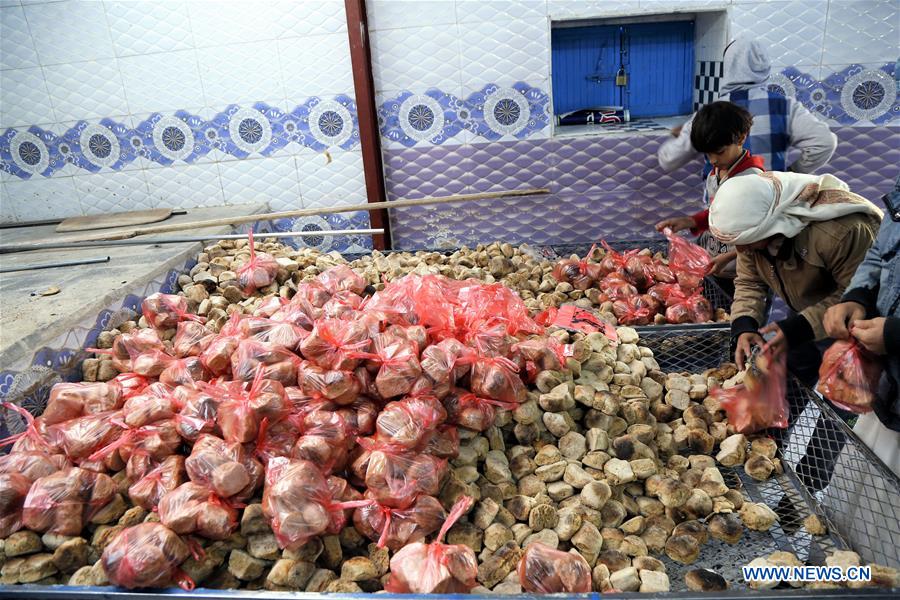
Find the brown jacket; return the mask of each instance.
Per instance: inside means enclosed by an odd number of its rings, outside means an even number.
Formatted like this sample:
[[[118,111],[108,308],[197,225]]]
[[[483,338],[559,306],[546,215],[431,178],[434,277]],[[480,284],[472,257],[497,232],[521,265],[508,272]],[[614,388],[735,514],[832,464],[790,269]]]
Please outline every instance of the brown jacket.
[[[828,221],[812,223],[795,237],[785,240],[775,257],[767,250],[738,253],[734,301],[732,307],[732,332],[735,336],[748,331],[756,331],[763,323],[767,291],[770,287],[795,312],[799,313],[779,322],[789,345],[826,337],[822,321],[826,309],[840,301],[842,295],[877,234],[880,222],[874,215],[856,213]]]

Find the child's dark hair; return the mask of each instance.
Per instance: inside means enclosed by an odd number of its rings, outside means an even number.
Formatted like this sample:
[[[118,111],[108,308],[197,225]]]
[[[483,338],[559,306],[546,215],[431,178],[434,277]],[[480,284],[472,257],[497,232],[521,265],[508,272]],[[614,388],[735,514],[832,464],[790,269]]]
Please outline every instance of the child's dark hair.
[[[706,153],[718,152],[726,146],[739,143],[744,135],[749,134],[753,120],[752,116],[747,110],[733,103],[724,101],[716,101],[702,107],[694,117],[690,137],[692,146],[699,152]]]

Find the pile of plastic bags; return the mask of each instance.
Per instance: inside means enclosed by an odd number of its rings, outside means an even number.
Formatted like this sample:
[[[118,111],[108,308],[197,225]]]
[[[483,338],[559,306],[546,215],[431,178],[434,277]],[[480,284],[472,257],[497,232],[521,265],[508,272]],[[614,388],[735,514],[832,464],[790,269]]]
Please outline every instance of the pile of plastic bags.
[[[710,303],[703,295],[703,279],[709,268],[709,259],[705,250],[666,229],[665,234],[669,242],[668,260],[647,250],[632,249],[620,254],[603,241],[604,254],[595,247],[582,259],[561,259],[554,267],[553,274],[557,281],[570,283],[574,288],[582,290],[596,288],[600,290],[599,303],[612,302],[612,311],[620,325],[646,325],[652,323],[673,323],[706,322],[714,320],[714,312]]]
[[[449,526],[472,506],[470,501],[456,505],[448,517],[436,496],[459,447],[458,426],[483,432],[493,424],[497,411],[515,409],[525,398],[525,381],[566,361],[565,349],[545,338],[519,297],[502,285],[411,274],[364,298],[365,281],[342,265],[300,284],[293,299],[269,298],[251,316],[237,312],[216,332],[189,312],[183,297],[156,294],[143,302],[144,315],[153,327],[120,335],[107,352],[121,375],[108,383],[61,383],[53,388],[44,416],[33,418],[26,413],[27,430],[1,442],[13,451],[0,459],[0,532],[4,537],[21,528],[64,535],[80,535],[91,519],[121,493],[135,505],[157,511],[161,522],[126,528],[106,547],[101,562],[111,582],[128,588],[192,584],[177,567],[191,552],[179,535],[221,540],[235,532],[243,503],[262,494],[264,511],[282,548],[295,550],[317,535],[338,533],[349,521],[374,542],[397,551],[392,590],[463,592],[474,586],[476,560],[470,549],[439,543]],[[251,258],[237,274],[247,292],[268,285],[273,260],[251,249]],[[175,328],[175,338],[164,341],[159,332]],[[437,542],[423,543],[443,525]]]

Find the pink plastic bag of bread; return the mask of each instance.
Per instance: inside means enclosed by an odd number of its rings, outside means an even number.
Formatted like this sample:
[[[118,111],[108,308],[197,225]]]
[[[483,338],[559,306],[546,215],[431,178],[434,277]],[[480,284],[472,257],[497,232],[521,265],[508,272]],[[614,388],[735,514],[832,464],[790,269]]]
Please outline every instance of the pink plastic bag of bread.
[[[592,588],[591,568],[580,554],[553,549],[539,542],[533,542],[526,547],[517,568],[520,583],[524,592],[543,594],[568,593],[590,593]]]
[[[104,550],[101,559],[102,567],[111,583],[128,589],[143,588],[162,588],[169,587],[174,583],[189,591],[194,589],[195,583],[177,567],[192,554],[187,544],[172,531],[160,523],[144,523],[122,530]]]
[[[472,507],[473,499],[467,496],[463,496],[455,503],[434,542],[429,544],[418,542],[406,545],[394,554],[390,562],[391,573],[384,590],[392,593],[427,594],[435,593],[450,594],[467,593],[477,585],[476,580],[478,565],[474,551],[468,546],[445,544],[441,541],[456,521]]]

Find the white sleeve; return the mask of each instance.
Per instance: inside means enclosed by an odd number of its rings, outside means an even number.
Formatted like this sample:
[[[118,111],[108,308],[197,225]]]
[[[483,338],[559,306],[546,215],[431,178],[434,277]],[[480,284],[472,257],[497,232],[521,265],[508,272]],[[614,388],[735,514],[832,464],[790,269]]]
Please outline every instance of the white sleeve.
[[[791,106],[788,121],[788,133],[790,146],[800,151],[800,156],[794,163],[789,166],[787,170],[801,173],[812,173],[827,163],[833,155],[837,145],[837,136],[831,131],[826,123],[815,116],[798,101],[790,101]]]
[[[688,121],[684,124],[678,137],[669,137],[660,147],[657,154],[660,167],[667,172],[673,171],[685,165],[700,155],[692,146],[690,140],[690,135],[693,117],[693,114]]]

